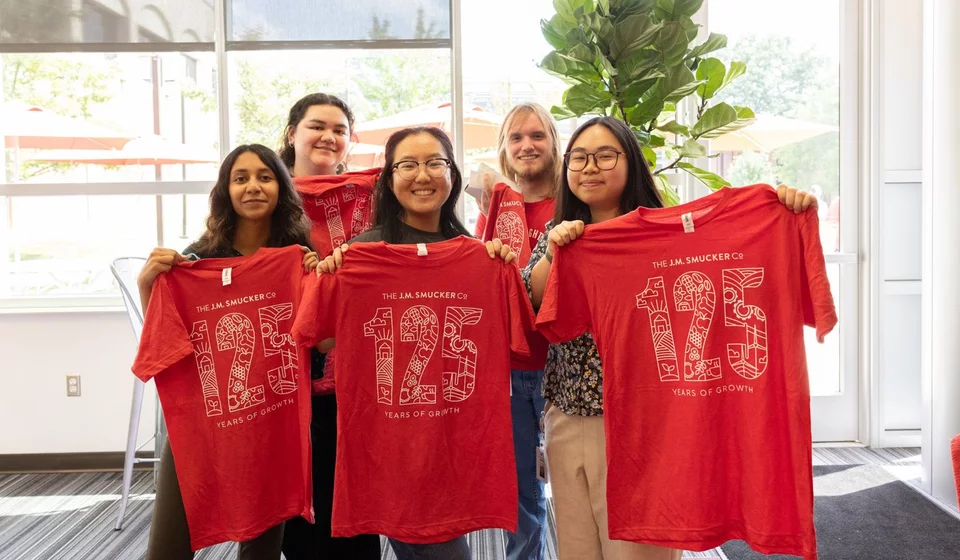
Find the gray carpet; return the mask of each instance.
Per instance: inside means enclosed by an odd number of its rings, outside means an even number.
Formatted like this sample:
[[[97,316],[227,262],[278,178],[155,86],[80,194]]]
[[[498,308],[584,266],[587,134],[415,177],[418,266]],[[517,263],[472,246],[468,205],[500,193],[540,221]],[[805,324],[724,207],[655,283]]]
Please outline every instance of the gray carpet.
[[[848,560],[952,560],[960,557],[960,519],[939,506],[879,465],[816,465],[814,469],[815,519],[819,557],[825,560],[839,559]],[[799,557],[784,555],[764,555],[754,552],[742,541],[730,541],[721,548],[730,560],[792,560]]]
[[[0,475],[0,560],[136,560],[143,559],[153,502],[153,478],[150,472],[136,473],[131,501],[128,507],[123,531],[113,531],[121,483],[121,473],[81,473]],[[814,449],[814,464],[844,464],[851,463],[897,465],[904,468],[918,470],[920,450],[912,449],[875,450],[856,448]],[[504,534],[500,531],[483,531],[468,536],[476,560],[499,560],[504,558]],[[226,560],[235,558],[235,545],[224,544],[199,552],[198,560]],[[557,559],[551,504],[548,532],[548,558]],[[700,553],[684,553],[685,558],[723,557],[723,553],[717,550]],[[383,556],[385,560],[396,558],[386,546]],[[826,555],[823,560],[835,560]]]

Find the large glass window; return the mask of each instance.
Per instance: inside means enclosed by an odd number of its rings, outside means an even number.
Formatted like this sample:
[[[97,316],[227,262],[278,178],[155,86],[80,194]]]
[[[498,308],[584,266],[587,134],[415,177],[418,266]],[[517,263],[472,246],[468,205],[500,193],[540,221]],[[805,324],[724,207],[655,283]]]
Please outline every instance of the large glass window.
[[[489,0],[484,2],[463,2],[462,59],[465,120],[470,109],[479,109],[493,116],[491,120],[502,122],[502,118],[513,105],[523,102],[537,102],[549,110],[551,106],[560,104],[563,91],[568,87],[560,80],[536,67],[552,48],[545,40],[540,30],[540,19],[549,18],[555,13],[552,0],[533,0],[522,2],[507,0]],[[478,142],[465,142],[465,167],[467,171],[481,162],[497,168],[496,137],[497,127],[490,133],[474,126],[473,132],[478,138]],[[472,230],[479,213],[477,201],[467,195],[465,218],[467,227]],[[556,123],[563,143],[576,127],[576,121],[571,119]],[[471,135],[471,128],[465,125],[465,135]]]
[[[728,36],[728,47],[716,53],[727,65],[735,59],[746,63],[746,73],[719,95],[719,100],[752,108],[758,117],[752,126],[735,133],[725,135],[711,141],[711,150],[720,154],[713,162],[714,169],[737,186],[757,183],[786,184],[816,194],[819,200],[820,235],[828,267],[828,276],[841,323],[824,344],[818,344],[812,331],[807,334],[806,346],[812,395],[841,395],[850,401],[845,406],[856,407],[856,374],[857,332],[856,326],[857,274],[855,213],[844,213],[851,218],[849,231],[841,231],[841,203],[856,208],[856,153],[844,152],[849,141],[841,142],[843,133],[849,139],[857,134],[855,122],[842,116],[855,109],[857,74],[856,57],[850,58],[851,44],[845,36],[856,33],[856,19],[850,17],[849,1],[813,0],[806,2],[771,2],[764,0],[710,0],[708,7],[709,29]]]

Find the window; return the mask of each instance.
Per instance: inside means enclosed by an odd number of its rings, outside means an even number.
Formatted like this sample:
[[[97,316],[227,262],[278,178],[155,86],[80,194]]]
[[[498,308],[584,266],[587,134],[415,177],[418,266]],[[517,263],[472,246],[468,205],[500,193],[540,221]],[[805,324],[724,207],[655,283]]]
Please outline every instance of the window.
[[[202,230],[207,198],[202,194],[186,194],[190,188],[201,193],[214,181],[219,159],[214,90],[204,90],[184,74],[186,56],[174,53],[131,53],[109,54],[84,53],[80,54],[5,54],[0,59],[3,69],[2,117],[0,127],[7,144],[3,170],[8,196],[0,196],[0,298],[45,298],[117,293],[107,266],[117,256],[146,255],[158,242],[181,249]],[[202,73],[213,74],[211,53],[190,53]],[[164,157],[165,164],[155,165],[150,157]],[[152,191],[183,193],[161,197]],[[149,185],[164,182],[159,191]]]
[[[450,1],[445,0],[333,0],[319,2],[312,0],[229,0],[229,41],[348,41],[450,39]]]
[[[214,0],[83,0],[38,0],[34,2],[0,0],[0,130],[5,144],[0,194],[0,307],[77,306],[121,303],[107,266],[114,257],[146,254],[157,244],[181,250],[203,232],[209,189],[215,180],[221,155],[239,142],[257,142],[276,148],[291,104],[306,93],[323,90],[343,97],[356,114],[360,139],[348,161],[353,170],[381,164],[389,119],[407,118],[404,124],[436,124],[448,128],[451,121],[451,5],[449,0],[423,0],[415,4],[369,0],[318,3],[301,1],[226,0],[228,29],[224,30],[227,68],[220,69],[214,51]],[[230,78],[221,92],[219,76]],[[109,43],[112,52],[102,53],[104,43]],[[224,123],[231,134],[221,138]],[[422,111],[433,108],[430,119]]]
[[[569,85],[535,67],[551,49],[540,31],[540,19],[550,17],[555,11],[551,0],[533,0],[522,2],[507,0],[489,0],[484,2],[463,2],[462,20],[469,23],[463,25],[462,54],[464,109],[479,108],[495,116],[502,122],[502,118],[513,105],[523,102],[537,102],[549,110],[551,106],[560,104],[563,92]],[[465,174],[481,162],[498,169],[495,132],[493,138],[481,146],[466,141]],[[478,201],[467,195],[465,214],[467,229],[473,230],[479,212]],[[576,127],[576,119],[557,122],[562,145]]]
[[[197,41],[208,44],[209,51],[213,49],[214,23],[214,0],[169,0],[159,3],[152,0],[85,0],[81,3],[70,0],[0,0],[0,44],[8,47],[15,46],[22,52],[28,44],[31,50],[52,51],[64,50],[56,45],[73,44],[80,46],[92,46],[98,43],[150,42],[163,41],[170,45],[169,50],[176,50],[173,44]],[[127,20],[134,22],[134,29],[143,28],[148,33],[127,33]]]
[[[737,133],[726,135],[711,141],[711,150],[719,153],[712,167],[736,186],[756,183],[787,184],[818,195],[819,201],[820,235],[840,324],[823,345],[816,343],[813,333],[807,333],[808,367],[812,394],[822,399],[814,402],[814,439],[856,439],[856,425],[839,437],[836,430],[818,432],[818,411],[827,410],[827,399],[842,399],[846,410],[857,409],[857,244],[856,225],[857,155],[847,147],[855,144],[858,77],[856,49],[857,21],[857,1],[815,0],[807,2],[769,2],[765,0],[709,0],[707,11],[710,31],[727,35],[729,46],[717,53],[726,64],[735,59],[746,62],[747,72],[718,96],[720,101],[752,108],[758,116],[753,125]],[[841,221],[841,200],[845,208]]]

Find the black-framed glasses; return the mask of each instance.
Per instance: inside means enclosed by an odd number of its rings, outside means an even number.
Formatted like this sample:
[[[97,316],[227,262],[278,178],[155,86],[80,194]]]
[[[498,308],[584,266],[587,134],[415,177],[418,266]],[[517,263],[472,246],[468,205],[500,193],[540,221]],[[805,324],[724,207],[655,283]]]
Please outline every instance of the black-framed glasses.
[[[408,160],[401,161],[394,164],[393,168],[400,176],[403,180],[412,180],[416,178],[419,172],[419,168],[421,165],[425,166],[427,174],[432,177],[437,178],[444,176],[451,163],[447,158],[433,158],[423,162]]]
[[[595,152],[588,152],[580,150],[568,152],[564,155],[564,165],[571,171],[579,172],[585,169],[588,164],[589,158],[593,156],[596,166],[601,170],[611,170],[617,166],[619,155],[625,153],[611,149],[602,149]]]

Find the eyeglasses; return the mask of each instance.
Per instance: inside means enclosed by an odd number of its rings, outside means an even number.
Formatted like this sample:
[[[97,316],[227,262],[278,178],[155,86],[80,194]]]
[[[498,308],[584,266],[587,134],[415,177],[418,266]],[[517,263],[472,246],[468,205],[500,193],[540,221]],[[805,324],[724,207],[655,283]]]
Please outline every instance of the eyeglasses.
[[[585,169],[588,164],[589,158],[592,155],[597,166],[600,170],[610,170],[616,167],[618,161],[619,155],[625,153],[611,149],[603,149],[592,153],[578,150],[564,154],[564,163],[568,170],[577,172]]]
[[[443,158],[434,158],[423,162],[408,160],[402,161],[394,164],[392,168],[405,180],[414,180],[419,173],[419,169],[421,165],[425,166],[428,175],[435,178],[443,177],[450,165],[450,160]]]

